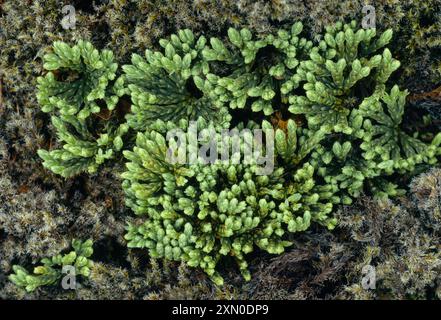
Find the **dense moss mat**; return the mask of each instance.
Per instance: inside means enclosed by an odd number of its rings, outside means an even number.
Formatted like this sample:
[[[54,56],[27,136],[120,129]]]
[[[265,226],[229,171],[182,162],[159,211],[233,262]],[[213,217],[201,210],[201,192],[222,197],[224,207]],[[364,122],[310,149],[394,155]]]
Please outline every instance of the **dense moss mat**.
[[[439,215],[440,172],[434,169],[413,181],[411,194],[395,203],[378,203],[367,198],[358,205],[341,208],[343,224],[331,234],[321,228],[293,238],[297,244],[287,253],[276,258],[262,253],[255,253],[249,266],[254,279],[246,285],[227,260],[222,267],[227,285],[217,289],[203,273],[170,263],[148,259],[143,252],[127,249],[123,238],[125,222],[131,215],[124,202],[118,175],[122,168],[108,167],[91,176],[83,175],[67,180],[54,175],[43,168],[36,150],[56,145],[48,116],[41,112],[36,100],[36,78],[43,74],[42,58],[54,41],[61,40],[73,44],[79,39],[89,40],[100,49],[111,48],[120,64],[129,63],[131,52],[143,53],[146,48],[157,48],[158,40],[182,28],[190,28],[196,33],[226,39],[228,27],[247,27],[254,33],[263,35],[296,21],[302,21],[311,37],[317,36],[325,25],[341,20],[360,19],[363,1],[340,1],[338,5],[332,0],[280,1],[186,1],[94,1],[87,5],[80,1],[74,1],[77,22],[75,30],[64,30],[61,25],[63,1],[41,1],[8,0],[0,2],[0,201],[0,297],[5,298],[99,298],[104,299],[233,298],[435,298],[440,296]],[[378,30],[393,28],[395,33],[391,51],[402,64],[393,79],[414,94],[429,91],[441,85],[441,4],[439,0],[420,1],[381,0],[376,6]],[[29,295],[14,286],[6,278],[14,263],[30,267],[43,258],[67,251],[74,238],[94,240],[94,266],[89,279],[77,291],[67,291],[54,287],[41,288]],[[363,265],[370,264],[377,266],[379,280],[375,291],[364,290],[361,286]],[[410,127],[419,127],[417,123],[428,110],[437,115],[440,103],[432,102],[420,106],[416,101],[412,119],[405,120]]]

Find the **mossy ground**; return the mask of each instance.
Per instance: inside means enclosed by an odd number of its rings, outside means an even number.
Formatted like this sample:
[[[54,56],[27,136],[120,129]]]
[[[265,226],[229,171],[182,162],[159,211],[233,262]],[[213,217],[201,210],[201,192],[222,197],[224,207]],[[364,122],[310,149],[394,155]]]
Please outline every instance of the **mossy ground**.
[[[52,174],[43,168],[36,151],[56,144],[48,116],[41,112],[36,100],[36,78],[43,73],[41,59],[55,40],[62,40],[72,44],[79,39],[91,40],[97,48],[110,48],[120,64],[128,63],[132,52],[142,53],[145,49],[158,46],[158,40],[182,28],[189,28],[200,34],[225,38],[228,27],[248,27],[254,32],[263,34],[301,19],[312,37],[318,34],[323,26],[339,20],[361,19],[363,0],[341,1],[336,7],[332,0],[278,1],[219,0],[215,1],[138,1],[124,0],[83,2],[73,1],[77,20],[75,30],[64,30],[61,25],[63,1],[41,1],[7,0],[0,3],[0,298],[120,299],[215,298],[343,298],[440,298],[440,228],[438,195],[441,191],[440,172],[435,169],[415,179],[408,196],[390,203],[379,203],[367,198],[350,207],[340,208],[342,225],[331,233],[319,228],[294,237],[296,244],[289,252],[277,257],[257,252],[251,258],[252,282],[244,283],[227,261],[222,267],[227,285],[217,289],[202,272],[159,261],[150,261],[144,252],[127,249],[123,236],[125,223],[132,213],[125,207],[118,174],[120,168],[108,166],[92,176],[82,175],[66,180]],[[383,0],[376,3],[377,27],[382,30],[392,27],[395,32],[391,50],[402,66],[393,79],[411,92],[412,111],[406,125],[415,129],[424,115],[430,114],[434,117],[433,126],[440,128],[437,117],[441,103],[441,95],[427,93],[441,86],[441,2],[437,0]],[[29,267],[42,258],[68,248],[72,238],[94,240],[95,253],[92,258],[96,263],[90,278],[77,291],[66,291],[56,287],[43,288],[26,295],[6,279],[14,263]],[[361,288],[361,267],[370,263],[377,266],[379,281],[375,292]]]

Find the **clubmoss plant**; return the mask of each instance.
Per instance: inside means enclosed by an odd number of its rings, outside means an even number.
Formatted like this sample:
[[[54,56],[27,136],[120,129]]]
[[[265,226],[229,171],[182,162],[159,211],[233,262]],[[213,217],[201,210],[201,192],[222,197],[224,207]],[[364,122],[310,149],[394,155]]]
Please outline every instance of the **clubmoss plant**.
[[[210,38],[211,46],[203,51],[204,57],[209,61],[224,62],[232,68],[232,72],[225,76],[219,76],[212,74],[207,75],[207,81],[213,85],[213,90],[218,100],[227,103],[231,109],[250,107],[254,113],[262,111],[266,115],[271,115],[275,110],[280,110],[282,102],[287,103],[286,94],[298,87],[301,79],[296,72],[301,59],[307,56],[312,46],[312,42],[300,37],[303,25],[299,22],[294,24],[290,30],[279,30],[276,35],[271,34],[262,38],[253,39],[252,33],[246,28],[239,30],[232,28],[228,29],[228,36],[233,47],[231,51],[217,38]]]
[[[38,79],[38,91],[37,98],[42,107],[42,111],[54,114],[52,118],[52,123],[57,132],[58,138],[62,145],[62,149],[48,151],[39,149],[39,155],[44,161],[44,166],[65,177],[71,177],[83,171],[95,172],[100,164],[114,155],[114,151],[122,150],[123,145],[122,136],[128,131],[128,125],[124,123],[119,126],[111,121],[99,123],[90,116],[104,110],[110,114],[114,110],[119,99],[125,92],[123,78],[118,78],[113,84],[109,81],[114,80],[118,66],[113,60],[113,53],[108,50],[97,51],[91,43],[80,40],[77,44],[72,47],[62,42],[55,42],[53,46],[54,52],[44,56],[44,68],[49,71],[45,76]],[[99,105],[106,105],[105,109]]]
[[[57,44],[54,53],[46,56],[46,68],[75,71],[80,69],[80,77],[56,82],[50,75],[40,81],[40,100],[45,111],[55,112],[52,120],[63,146],[63,150],[39,151],[46,167],[66,177],[85,171],[94,172],[104,160],[111,158],[125,146],[126,171],[122,174],[126,203],[138,217],[127,226],[128,247],[147,248],[152,257],[186,262],[190,267],[200,267],[219,285],[223,279],[217,267],[222,257],[229,256],[236,260],[244,278],[250,280],[246,256],[257,247],[273,254],[281,254],[290,243],[290,234],[307,230],[313,222],[333,229],[338,221],[331,215],[335,204],[348,204],[365,192],[383,198],[404,193],[395,175],[414,172],[419,165],[435,163],[440,152],[441,134],[428,141],[402,128],[406,92],[395,86],[389,91],[389,77],[401,65],[385,47],[393,37],[390,29],[377,37],[375,29],[356,29],[356,22],[348,24],[338,23],[327,28],[322,40],[315,42],[300,37],[303,28],[301,23],[295,23],[289,31],[281,30],[273,34],[253,36],[248,29],[228,29],[229,44],[212,37],[208,45],[205,36],[196,37],[188,28],[160,41],[161,51],[146,50],[145,58],[133,53],[132,64],[123,66],[124,74],[112,83],[117,67],[106,50],[101,52],[82,42],[73,47]],[[257,159],[246,162],[239,153],[250,147],[251,129],[262,129],[266,143],[274,142],[274,154],[261,140],[260,151],[273,156],[274,169],[260,176]],[[222,136],[222,129],[245,130],[244,138],[228,160],[209,161],[199,150],[210,142],[230,148],[233,141]],[[118,103],[117,99],[126,93],[131,96],[132,105],[124,118],[97,119],[94,114],[99,111],[97,99],[106,102],[110,114]],[[167,136],[174,130],[187,130],[186,139],[189,143],[189,156],[197,161],[170,162],[170,149],[180,144]],[[194,138],[188,130],[193,122],[199,130],[208,130],[208,134]],[[210,156],[220,159],[223,153],[217,149]],[[80,94],[74,98],[69,94],[72,87]],[[54,86],[50,91],[46,82]]]
[[[181,260],[193,267],[200,267],[210,275],[216,283],[222,284],[223,280],[215,269],[216,265],[222,256],[232,256],[236,260],[245,279],[251,279],[244,256],[253,251],[255,246],[273,254],[283,253],[285,247],[292,244],[283,237],[288,232],[297,232],[306,230],[312,221],[319,222],[333,229],[336,221],[327,215],[333,210],[329,198],[333,195],[325,186],[315,185],[313,167],[307,163],[299,167],[292,177],[280,166],[268,175],[259,175],[257,163],[243,164],[233,160],[240,157],[240,153],[231,154],[232,163],[219,161],[209,165],[199,158],[199,163],[187,165],[166,163],[167,146],[165,132],[173,127],[171,123],[156,122],[156,129],[143,133],[138,133],[134,150],[123,152],[128,161],[127,170],[123,175],[125,179],[123,186],[127,195],[127,204],[138,216],[147,218],[142,224],[129,226],[126,238],[129,242],[129,247],[148,248],[151,257],[164,257],[170,260]],[[287,136],[280,128],[276,134],[277,150],[282,156],[297,148],[297,135],[294,121],[289,121]],[[223,141],[220,134],[212,133],[211,139]],[[204,121],[199,121],[200,129],[205,129]],[[180,127],[185,128],[188,124],[181,120]],[[241,150],[246,147],[242,141]],[[191,149],[190,154],[198,151]]]
[[[225,122],[228,128],[229,114],[225,107],[219,104],[212,97],[213,87],[204,84],[203,80],[209,71],[209,64],[202,54],[207,39],[203,36],[196,38],[191,30],[179,30],[178,35],[174,34],[168,39],[161,39],[160,44],[165,53],[146,50],[145,59],[136,54],[132,54],[132,64],[123,66],[124,74],[131,95],[132,103],[131,112],[127,117],[127,124],[136,130],[144,130],[151,123],[159,119],[166,121],[178,121],[182,119],[191,119],[195,120],[199,117],[221,123]]]
[[[34,268],[33,273],[29,273],[26,269],[18,265],[14,265],[13,268],[14,274],[9,275],[9,279],[18,286],[26,289],[27,292],[31,292],[41,286],[52,285],[58,282],[61,278],[63,274],[62,271],[63,266],[71,266],[75,268],[75,276],[83,276],[87,278],[90,273],[90,269],[92,262],[89,258],[93,252],[91,239],[84,242],[74,239],[72,242],[73,251],[63,255],[59,254],[51,258],[46,258],[41,261],[42,265]]]

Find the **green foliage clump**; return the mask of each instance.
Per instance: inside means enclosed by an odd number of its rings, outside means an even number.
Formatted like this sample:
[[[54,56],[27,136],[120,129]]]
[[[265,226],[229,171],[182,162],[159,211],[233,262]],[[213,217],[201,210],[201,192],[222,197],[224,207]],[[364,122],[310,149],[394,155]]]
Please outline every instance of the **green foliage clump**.
[[[142,225],[129,225],[126,237],[129,242],[129,247],[147,247],[152,257],[164,257],[171,260],[183,260],[193,267],[201,267],[218,283],[222,283],[222,279],[214,268],[222,256],[234,256],[246,280],[250,278],[245,259],[246,254],[252,252],[255,245],[271,254],[280,254],[291,242],[283,240],[286,232],[296,232],[306,230],[312,221],[320,222],[332,228],[336,221],[326,216],[332,210],[332,204],[326,200],[331,196],[325,187],[315,185],[313,178],[314,168],[307,163],[290,178],[291,184],[286,181],[286,173],[283,167],[279,167],[267,175],[259,175],[259,169],[256,163],[223,162],[219,159],[216,163],[207,165],[201,157],[197,163],[188,165],[167,163],[166,158],[167,148],[165,132],[174,127],[169,123],[157,122],[156,129],[143,133],[138,133],[134,150],[123,152],[128,161],[127,166],[128,171],[123,174],[124,182],[123,186],[128,197],[127,204],[139,216],[148,218]],[[290,120],[287,136],[280,128],[276,133],[277,150],[282,154],[296,149],[297,134],[294,122]],[[210,138],[222,142],[222,136],[213,129]],[[187,128],[186,122],[180,122],[180,128]],[[239,159],[241,154],[235,153],[230,157]],[[199,121],[200,129],[204,129],[203,121]],[[241,151],[246,143],[241,141]],[[198,150],[189,150],[190,155]]]
[[[99,104],[105,103],[108,112],[112,112],[121,96],[125,93],[124,81],[121,77],[111,85],[109,81],[114,80],[118,66],[113,60],[113,53],[108,50],[97,51],[90,42],[79,41],[77,45],[71,47],[63,42],[54,42],[54,52],[44,56],[44,68],[49,71],[45,76],[38,79],[38,90],[37,98],[42,107],[42,111],[54,113],[52,117],[52,123],[56,130],[59,139],[63,144],[61,149],[49,151],[39,149],[39,155],[44,161],[44,166],[65,177],[71,177],[83,171],[95,172],[98,166],[106,160],[112,157],[114,152],[122,149],[123,145],[122,137],[128,130],[127,124],[117,125],[111,122],[103,123],[97,129],[97,124],[91,119],[91,115],[99,113],[102,109]],[[56,79],[55,71],[60,79]]]
[[[380,54],[372,55],[389,43],[392,37],[392,30],[385,31],[379,38],[373,40],[377,32],[373,29],[361,29],[355,30],[356,24],[354,20],[351,24],[338,23],[334,26],[326,28],[325,39],[320,41],[318,46],[312,49],[308,60],[301,62],[298,74],[305,83],[303,87],[306,91],[305,95],[290,95],[290,113],[306,115],[310,127],[325,125],[331,126],[335,131],[348,133],[352,132],[348,123],[348,117],[353,109],[357,106],[364,97],[381,94],[384,85],[393,71],[399,67],[400,63],[392,57],[390,52],[387,48]]]
[[[26,269],[18,265],[14,265],[13,268],[14,274],[9,275],[9,279],[16,285],[20,287],[25,288],[27,292],[31,292],[41,286],[52,285],[58,282],[63,275],[62,270],[63,266],[73,266],[75,269],[75,276],[78,275],[88,277],[90,273],[90,268],[93,262],[88,258],[93,254],[92,240],[88,240],[84,242],[77,240],[72,240],[72,246],[74,250],[64,255],[59,254],[51,258],[46,258],[41,261],[42,265],[34,268],[33,273],[29,273]]]
[[[402,193],[397,186],[385,178],[396,172],[413,172],[416,165],[423,163],[434,164],[439,153],[440,135],[429,144],[420,141],[417,133],[411,136],[401,128],[407,92],[403,92],[395,85],[388,94],[386,84],[391,75],[401,64],[391,56],[389,49],[383,47],[392,39],[392,30],[387,30],[376,39],[376,31],[372,29],[363,29],[355,30],[356,24],[344,24],[340,23],[327,28],[323,39],[312,49],[308,60],[301,62],[297,73],[302,80],[305,93],[301,95],[291,95],[289,111],[297,115],[304,115],[308,123],[308,129],[326,128],[331,133],[326,140],[311,154],[318,173],[326,183],[343,192],[342,203],[351,204],[351,197],[359,197],[367,184],[370,191],[379,196],[396,195]]]
[[[170,40],[162,39],[159,43],[164,50],[164,54],[157,51],[146,50],[145,59],[136,54],[132,55],[132,64],[123,66],[132,101],[131,113],[127,117],[127,123],[136,130],[143,130],[148,125],[158,119],[166,121],[177,121],[181,119],[196,119],[200,117],[217,122],[225,122],[228,127],[229,116],[228,111],[216,102],[211,95],[212,87],[203,85],[203,79],[209,71],[208,61],[201,55],[206,44],[206,38],[203,36],[196,38],[191,30],[185,29],[171,36]]]
[[[114,151],[118,151],[122,149],[123,143],[121,137],[128,131],[128,126],[124,124],[115,129],[110,129],[105,133],[100,133],[98,138],[88,129],[87,124],[72,116],[62,116],[60,117],[52,116],[52,123],[57,130],[57,134],[60,141],[64,143],[63,149],[48,151],[41,149],[37,152],[44,161],[44,166],[52,171],[65,177],[71,177],[83,171],[94,173],[100,164],[114,156]]]
[[[377,157],[384,161],[394,162],[393,168],[399,170],[406,170],[413,171],[416,164],[423,162],[433,164],[437,161],[435,157],[439,152],[438,147],[441,137],[437,136],[433,141],[431,145],[427,145],[417,138],[417,133],[412,136],[408,134],[401,128],[404,112],[407,92],[399,90],[398,86],[394,86],[390,93],[385,92],[379,100],[372,101],[366,100],[360,105],[359,114],[365,118],[363,125],[367,137],[361,145],[361,149],[365,151],[365,158],[369,160]]]
[[[121,137],[130,127],[136,136],[128,135],[126,142],[136,142],[133,151],[124,150],[127,170],[122,174],[126,203],[138,217],[127,228],[128,247],[147,248],[152,257],[186,262],[190,267],[200,267],[219,285],[224,281],[216,268],[223,255],[235,258],[245,279],[249,280],[250,276],[245,256],[257,247],[273,254],[281,254],[291,243],[289,234],[307,230],[313,221],[333,230],[337,221],[331,214],[334,204],[348,204],[365,192],[381,197],[393,196],[403,193],[392,176],[398,173],[414,172],[417,165],[435,163],[440,152],[441,133],[430,142],[421,140],[417,133],[408,133],[401,127],[407,93],[395,86],[388,92],[388,80],[400,64],[385,47],[393,37],[390,29],[376,37],[376,30],[356,29],[356,22],[348,24],[338,23],[327,28],[322,40],[315,43],[299,36],[303,28],[301,23],[295,23],[289,31],[281,30],[272,35],[254,37],[248,29],[228,29],[230,45],[225,45],[219,38],[211,38],[209,46],[204,35],[197,38],[188,28],[160,41],[161,51],[146,50],[145,59],[134,53],[131,64],[123,67],[124,73],[109,90],[109,83],[103,80],[85,98],[72,113],[55,97],[40,99],[43,104],[53,101],[63,112],[52,120],[64,144],[63,150],[39,153],[51,171],[67,176],[86,170],[92,173],[103,160],[111,157],[125,145]],[[118,128],[111,120],[104,123],[105,133],[98,138],[91,135],[84,142],[68,132],[73,128],[84,137],[94,118],[88,112],[83,120],[82,110],[101,111],[83,101],[96,99],[95,93],[107,102],[110,113],[117,102],[111,92],[118,97],[129,92],[132,102],[131,109]],[[241,153],[257,142],[249,130],[262,129],[266,144],[274,142],[274,153],[261,141],[259,151],[252,154],[261,158],[265,152],[274,169],[263,173],[257,159],[241,159]],[[56,54],[45,57],[48,68],[62,68],[66,56],[75,60],[78,49],[57,43]],[[224,130],[244,130],[243,139],[227,160],[208,161],[212,156],[223,159],[223,151],[230,150],[234,139],[223,136]],[[183,161],[174,162],[175,148],[183,142],[187,148]],[[187,129],[184,142],[170,139],[169,133]],[[199,137],[192,132],[192,123],[205,134]],[[90,56],[99,57],[99,52],[86,45]],[[48,91],[42,85],[40,90],[43,97]],[[238,109],[246,109],[248,114],[241,116]],[[83,57],[81,62],[88,65],[90,61]],[[210,149],[210,156],[199,153]],[[211,149],[213,143],[222,149]],[[88,79],[87,71],[82,77]]]
[[[291,30],[279,30],[276,35],[271,34],[254,40],[251,31],[245,28],[239,31],[233,28],[228,29],[229,40],[233,46],[232,52],[217,38],[210,38],[211,48],[206,48],[203,52],[204,57],[209,61],[224,62],[231,70],[226,76],[209,74],[206,81],[211,84],[217,100],[228,104],[231,109],[250,107],[254,113],[262,111],[266,115],[272,114],[275,108],[280,110],[281,106],[272,106],[276,103],[287,102],[286,94],[299,86],[300,78],[295,71],[301,60],[307,54],[312,46],[312,42],[299,37],[303,27],[300,21],[292,26]]]
[[[37,97],[43,112],[51,112],[57,109],[61,115],[76,115],[79,119],[84,120],[92,113],[99,113],[100,107],[97,103],[99,99],[103,99],[106,103],[108,109],[113,110],[116,105],[119,96],[124,92],[122,79],[118,79],[114,86],[110,89],[109,81],[114,80],[118,66],[113,60],[113,53],[108,50],[102,50],[100,53],[91,43],[80,40],[77,44],[72,47],[65,43],[58,41],[53,43],[53,52],[44,56],[44,68],[49,71],[45,76],[38,79],[38,92]],[[57,80],[53,70],[57,70],[57,76],[61,79]]]
[[[365,99],[360,105],[358,109],[354,109],[352,115],[352,126],[350,130],[351,134],[340,134],[328,141],[328,145],[321,145],[313,152],[312,157],[319,168],[318,173],[327,182],[346,194],[342,202],[350,205],[352,201],[351,197],[358,197],[366,188],[375,195],[380,197],[395,196],[403,193],[394,182],[386,178],[396,173],[413,172],[419,164],[435,164],[440,151],[439,145],[441,137],[439,133],[430,143],[426,143],[419,139],[418,133],[410,135],[401,128],[402,117],[404,113],[405,99],[407,93],[394,86],[390,93],[383,92],[380,98],[372,97]]]

